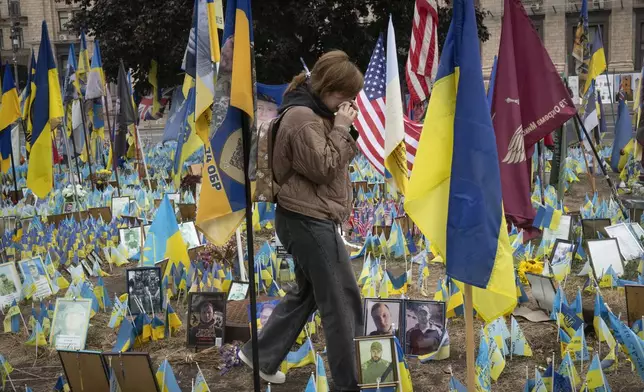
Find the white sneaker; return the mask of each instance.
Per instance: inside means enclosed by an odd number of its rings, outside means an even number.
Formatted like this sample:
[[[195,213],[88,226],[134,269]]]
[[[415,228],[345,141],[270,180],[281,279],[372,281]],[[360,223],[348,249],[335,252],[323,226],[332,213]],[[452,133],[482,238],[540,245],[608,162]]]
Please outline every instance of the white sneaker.
[[[286,378],[284,372],[278,371],[274,374],[266,374],[260,370],[259,374],[262,379],[270,383],[275,384],[283,384]],[[253,365],[252,360],[245,356],[241,350],[238,353],[239,359],[252,369]]]

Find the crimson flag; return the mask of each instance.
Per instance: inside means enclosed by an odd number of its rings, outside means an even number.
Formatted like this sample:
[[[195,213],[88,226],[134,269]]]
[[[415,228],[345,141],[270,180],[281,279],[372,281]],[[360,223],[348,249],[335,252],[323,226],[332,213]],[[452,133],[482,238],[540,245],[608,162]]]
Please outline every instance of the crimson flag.
[[[503,202],[508,221],[519,227],[528,227],[535,216],[530,197],[531,181],[531,159],[535,144],[576,114],[576,110],[571,98],[530,20],[520,0],[505,0],[505,14],[503,20],[492,108],[492,116],[497,142],[501,173]]]

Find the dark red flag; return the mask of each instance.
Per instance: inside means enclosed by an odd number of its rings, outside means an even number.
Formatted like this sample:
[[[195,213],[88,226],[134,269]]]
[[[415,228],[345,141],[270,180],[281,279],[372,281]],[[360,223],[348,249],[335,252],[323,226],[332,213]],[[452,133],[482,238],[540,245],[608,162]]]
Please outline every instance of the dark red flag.
[[[531,160],[535,143],[542,139],[575,115],[576,110],[571,98],[523,7],[520,0],[505,0],[505,13],[503,20],[492,109],[492,117],[495,130],[500,164],[504,207],[508,221],[522,227],[530,226],[535,214],[530,201],[531,178]]]

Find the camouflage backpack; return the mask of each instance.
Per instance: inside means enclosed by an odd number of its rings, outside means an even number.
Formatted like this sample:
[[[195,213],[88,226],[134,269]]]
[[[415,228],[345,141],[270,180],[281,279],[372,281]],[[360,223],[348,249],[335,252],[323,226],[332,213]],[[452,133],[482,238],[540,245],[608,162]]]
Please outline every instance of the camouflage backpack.
[[[290,108],[288,108],[277,117],[268,122],[263,123],[253,136],[251,148],[249,168],[249,176],[251,180],[255,180],[256,184],[253,201],[258,202],[268,202],[275,203],[277,194],[284,183],[292,176],[293,172],[287,173],[281,184],[275,179],[272,166],[274,143],[282,118]]]

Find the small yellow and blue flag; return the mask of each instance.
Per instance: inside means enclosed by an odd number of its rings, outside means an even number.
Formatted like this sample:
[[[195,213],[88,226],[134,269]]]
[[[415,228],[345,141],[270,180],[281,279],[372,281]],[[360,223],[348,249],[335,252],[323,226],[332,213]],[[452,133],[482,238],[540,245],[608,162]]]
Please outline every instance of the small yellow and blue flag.
[[[177,265],[182,264],[185,269],[189,267],[190,260],[187,248],[178,226],[175,213],[167,195],[164,195],[163,199],[158,209],[155,217],[145,239],[142,261],[143,266],[154,266],[155,263],[169,257],[169,265]],[[164,275],[169,274],[170,269],[166,268],[166,271],[161,271]]]
[[[181,327],[182,323],[180,319],[172,307],[169,303],[167,303],[166,314],[166,319],[165,323],[166,327],[166,332],[170,337],[172,333],[177,331]]]
[[[594,354],[593,358],[587,374],[586,375],[586,384],[589,391],[598,392],[610,392],[610,388],[607,381],[605,376],[602,370],[601,363],[598,354]]]
[[[316,380],[316,392],[329,392],[329,387],[327,379],[326,372],[324,365],[324,362],[321,356],[317,353],[316,368],[317,375]]]
[[[2,383],[2,388],[4,389],[5,388],[6,380],[13,371],[14,370],[11,364],[5,359],[3,355],[0,354],[0,371]]]
[[[115,344],[112,350],[114,352],[125,352],[129,350],[133,345],[135,341],[136,337],[136,332],[132,322],[128,321],[121,323],[121,326],[119,330]]]
[[[12,333],[18,333],[20,328],[20,319],[21,315],[20,310],[17,304],[15,298],[10,307],[6,312],[4,316],[4,322],[3,320],[4,330],[5,333],[11,332]]]
[[[400,385],[398,392],[413,392],[413,387],[410,374],[409,367],[406,361],[403,349],[397,337],[394,335],[394,341],[396,348],[396,360]]]
[[[157,383],[159,387],[161,392],[181,392],[181,389],[178,384],[172,369],[169,363],[166,358],[159,367],[156,374]]]
[[[313,373],[312,373],[309,379],[305,389],[304,392],[316,392],[316,383],[315,378]]]
[[[588,91],[593,80],[607,70],[606,58],[601,35],[601,29],[595,29],[595,33],[590,52],[590,59],[588,67],[588,72],[583,91],[584,95]]]
[[[488,322],[514,309],[517,303],[512,254],[503,209],[499,163],[495,136],[483,81],[474,5],[472,0],[458,0],[453,2],[453,17],[443,49],[425,124],[426,131],[422,132],[405,201],[405,210],[445,259],[448,275],[461,284],[471,285],[473,289],[473,303],[478,315]]]
[[[491,392],[491,380],[490,367],[489,348],[487,340],[484,337],[484,333],[481,334],[479,349],[475,364],[475,386],[477,391],[486,392]]]
[[[526,339],[524,334],[515,318],[511,315],[511,346],[510,350],[513,355],[524,356],[533,356],[532,350],[529,344]]]
[[[32,122],[33,126],[32,139],[32,145],[27,176],[27,187],[39,198],[44,199],[49,193],[53,185],[53,163],[52,146],[53,130],[57,128],[61,121],[63,116],[62,98],[58,73],[48,34],[47,25],[43,20],[42,27],[42,33],[36,70],[34,88],[34,97],[32,107]]]
[[[572,384],[573,390],[577,390],[577,386],[581,380],[579,375],[577,371],[572,358],[569,352],[566,352],[563,356],[562,361],[559,368],[559,373],[570,380],[571,384]]]
[[[54,387],[54,391],[57,392],[70,392],[71,390],[69,385],[66,379],[62,374],[58,378],[56,383]]]
[[[45,335],[40,322],[36,321],[35,327],[34,327],[30,336],[24,344],[31,346],[47,346],[47,341]]]
[[[193,392],[210,392],[210,390],[200,369],[199,369],[195,379],[194,387],[192,391]]]

